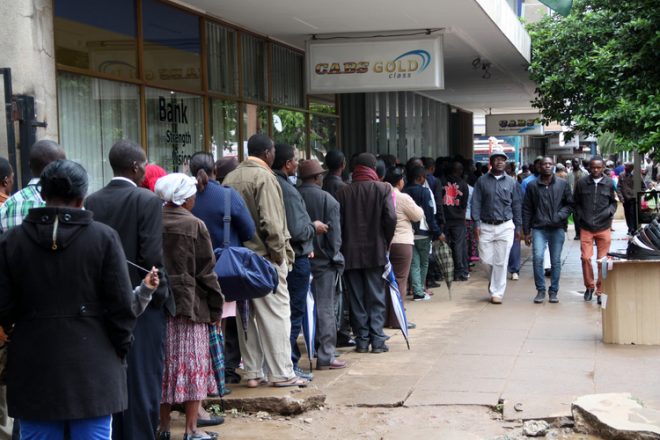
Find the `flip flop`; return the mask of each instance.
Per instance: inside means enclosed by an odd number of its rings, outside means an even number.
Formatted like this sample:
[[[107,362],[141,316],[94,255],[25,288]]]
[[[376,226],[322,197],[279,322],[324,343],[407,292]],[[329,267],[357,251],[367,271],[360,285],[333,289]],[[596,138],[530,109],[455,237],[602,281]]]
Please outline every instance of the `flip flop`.
[[[288,380],[279,382],[274,382],[271,386],[278,387],[305,387],[309,384],[309,380],[303,379],[297,376],[294,376],[294,377]]]

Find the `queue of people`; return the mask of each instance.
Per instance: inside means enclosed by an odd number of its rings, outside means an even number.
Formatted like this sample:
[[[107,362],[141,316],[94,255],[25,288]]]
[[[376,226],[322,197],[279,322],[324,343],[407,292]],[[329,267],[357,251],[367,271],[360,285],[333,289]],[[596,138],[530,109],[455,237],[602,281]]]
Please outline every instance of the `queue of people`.
[[[587,171],[571,169],[564,180],[551,157],[541,157],[521,184],[507,164],[507,155],[494,151],[485,170],[469,160],[412,158],[402,166],[395,157],[360,153],[348,161],[340,151],[329,151],[325,158],[326,170],[315,160],[299,161],[297,149],[258,133],[247,141],[248,156],[241,164],[234,158],[214,159],[209,153],[197,152],[190,158],[190,176],[148,164],[142,147],[124,139],[111,147],[108,158],[115,177],[102,189],[88,196],[87,174],[81,166],[66,159],[62,147],[51,141],[38,141],[29,152],[33,178],[25,188],[12,196],[13,170],[0,159],[0,228],[0,335],[7,344],[7,400],[0,391],[0,411],[15,417],[14,438],[61,438],[65,429],[73,439],[170,439],[171,405],[184,405],[186,440],[209,440],[217,436],[199,428],[222,423],[222,418],[208,414],[199,404],[208,396],[223,396],[232,391],[225,385],[244,381],[246,386],[305,387],[315,376],[301,366],[298,344],[307,295],[311,290],[316,304],[316,370],[331,370],[351,367],[337,352],[337,346],[353,346],[358,353],[386,353],[389,349],[384,328],[398,328],[382,273],[390,262],[402,296],[409,293],[414,301],[431,301],[434,278],[433,242],[446,241],[452,250],[454,281],[467,281],[476,260],[485,266],[490,303],[502,305],[509,277],[518,279],[521,241],[532,246],[536,304],[546,301],[544,250],[549,249],[550,284],[547,291],[550,304],[559,302],[562,248],[569,217],[573,214],[581,243],[586,302],[602,294],[601,272],[594,278],[592,263],[594,241],[599,259],[608,253],[616,201],[613,180],[603,174],[604,162],[600,157],[591,158]],[[274,293],[247,301],[225,302],[215,271],[214,249],[227,245],[248,247],[275,267],[279,281]],[[47,363],[35,361],[34,350],[47,357]]]

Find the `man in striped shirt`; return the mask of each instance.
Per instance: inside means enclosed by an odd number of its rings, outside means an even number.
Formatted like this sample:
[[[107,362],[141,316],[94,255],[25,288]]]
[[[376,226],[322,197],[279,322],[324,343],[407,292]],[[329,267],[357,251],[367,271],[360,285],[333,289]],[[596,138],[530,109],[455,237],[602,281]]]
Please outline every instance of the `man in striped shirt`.
[[[41,197],[39,182],[41,173],[48,164],[54,161],[66,158],[63,150],[56,142],[49,140],[39,140],[30,148],[29,163],[30,169],[33,176],[26,187],[9,198],[5,202],[0,208],[0,232],[4,232],[13,227],[20,225],[28,213],[30,209],[35,208],[42,207],[46,204]]]

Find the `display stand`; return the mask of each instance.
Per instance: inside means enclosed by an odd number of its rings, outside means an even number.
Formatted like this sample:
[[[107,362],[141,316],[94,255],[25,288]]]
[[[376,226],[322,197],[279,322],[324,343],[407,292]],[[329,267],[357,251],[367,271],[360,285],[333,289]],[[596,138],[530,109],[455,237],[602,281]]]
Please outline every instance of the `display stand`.
[[[614,260],[603,281],[603,290],[607,297],[602,312],[603,343],[622,344],[660,345],[660,261],[640,260]]]

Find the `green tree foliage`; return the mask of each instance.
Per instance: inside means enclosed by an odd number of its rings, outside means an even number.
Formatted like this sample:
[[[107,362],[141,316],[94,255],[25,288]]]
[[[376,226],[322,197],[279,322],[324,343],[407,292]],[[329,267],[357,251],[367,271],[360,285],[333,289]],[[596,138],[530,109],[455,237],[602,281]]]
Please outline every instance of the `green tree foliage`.
[[[568,18],[553,14],[528,27],[532,40],[532,61],[529,68],[531,79],[537,83],[537,97],[532,104],[540,109],[545,121],[559,121],[577,131],[598,135],[605,132],[614,133],[617,147],[630,151],[635,150],[646,152],[660,145],[660,0],[576,0]]]

